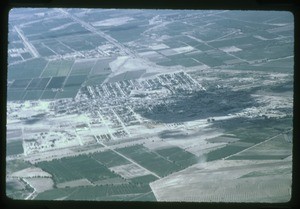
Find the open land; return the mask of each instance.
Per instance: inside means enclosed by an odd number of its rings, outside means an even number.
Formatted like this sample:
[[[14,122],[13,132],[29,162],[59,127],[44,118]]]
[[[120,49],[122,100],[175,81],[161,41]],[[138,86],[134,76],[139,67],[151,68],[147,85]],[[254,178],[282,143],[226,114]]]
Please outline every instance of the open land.
[[[6,195],[15,199],[119,201],[176,201],[199,202],[286,202],[291,198],[292,170],[293,114],[293,100],[294,28],[292,15],[286,12],[232,11],[127,10],[93,9],[37,9],[15,9],[10,12],[7,92]]]

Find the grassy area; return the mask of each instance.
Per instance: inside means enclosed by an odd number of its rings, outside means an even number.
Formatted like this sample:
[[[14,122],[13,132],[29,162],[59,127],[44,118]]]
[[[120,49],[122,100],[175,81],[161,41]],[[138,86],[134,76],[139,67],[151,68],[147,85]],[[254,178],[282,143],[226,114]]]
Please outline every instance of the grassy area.
[[[213,125],[216,127],[223,128],[226,134],[234,134],[238,138],[244,141],[252,143],[257,143],[262,141],[267,138],[274,136],[280,133],[284,130],[288,130],[292,128],[293,124],[292,117],[287,117],[283,118],[274,119],[276,118],[262,119],[249,119],[239,118],[228,120],[225,122],[217,122]]]
[[[290,155],[244,155],[246,156],[242,155],[236,155],[238,156],[233,156],[227,159],[230,160],[280,160],[285,158],[289,156]]]
[[[101,152],[92,154],[91,157],[96,160],[100,162],[106,166],[108,167],[112,167],[126,164],[130,163],[129,161],[112,151],[108,150],[108,151]]]
[[[57,74],[57,72],[60,67],[61,60],[60,62],[60,60],[56,60],[54,61],[50,61],[47,65],[41,76],[42,77],[49,77],[56,76]]]
[[[54,99],[57,93],[58,92],[54,92],[51,90],[45,90],[40,98],[41,99]]]
[[[95,75],[88,77],[88,78],[85,84],[88,86],[89,85],[99,85],[103,83],[104,81],[108,76],[107,74],[105,75]]]
[[[93,67],[90,73],[90,75],[106,75],[111,73],[112,72],[110,68],[109,63],[113,61],[115,59],[113,58],[107,58],[105,59],[101,59],[97,60],[97,61]]]
[[[156,150],[157,153],[169,160],[173,161],[174,163],[179,165],[185,168],[189,166],[198,162],[198,160],[196,156],[178,147],[169,147],[171,148],[159,149],[161,150]]]
[[[31,79],[18,79],[14,81],[10,87],[11,89],[14,88],[25,89],[31,81]]]
[[[149,193],[143,194],[138,196],[138,197],[131,199],[128,200],[131,201],[129,200],[137,201],[157,201],[156,197],[154,196],[153,192],[151,192]]]
[[[72,68],[72,70],[70,74],[71,75],[88,75],[94,65],[96,61],[94,60],[87,60],[85,61],[75,62]]]
[[[101,164],[94,159],[85,155],[80,156],[63,158],[58,160],[53,160],[49,162],[40,162],[36,165],[41,168],[47,172],[53,175],[53,179],[56,183],[60,183],[74,180],[78,179],[87,178],[88,180],[93,182],[99,180],[113,178],[118,176],[110,171],[107,167]]]
[[[8,66],[8,80],[20,79],[24,79],[29,78],[29,79],[39,77],[41,73],[45,67],[47,63],[47,61],[42,58],[34,58],[36,59],[29,60],[25,62],[12,65]]]
[[[95,186],[91,186],[71,188],[63,188],[50,190],[39,194],[36,198],[38,200],[51,200],[65,197],[67,201],[68,200],[99,200],[97,201],[104,200],[125,200],[129,198],[125,195],[132,194],[136,194],[147,193],[151,191],[150,185],[147,185],[121,184],[123,185],[109,185]],[[120,195],[118,196],[115,195]]]
[[[158,179],[158,178],[150,174],[148,175],[135,177],[130,179],[130,180],[132,183],[145,184],[149,184],[149,183],[154,181]]]
[[[192,57],[200,62],[205,64],[211,67],[213,67],[223,65],[223,61],[219,58],[221,57],[213,57],[212,55],[205,53],[201,53],[201,54],[193,56]]]
[[[273,170],[259,171],[253,171],[242,176],[239,178],[259,177],[262,176],[282,175],[290,174],[292,173],[292,169],[291,168],[285,169],[287,168],[278,168]]]
[[[79,75],[75,76],[69,76],[66,81],[64,87],[78,87],[78,89],[85,80],[86,78],[86,75]]]
[[[7,156],[11,155],[22,154],[24,152],[22,144],[22,140],[17,140],[19,141],[15,141],[9,142],[7,143],[6,154]]]
[[[32,44],[34,45],[34,46],[37,50],[41,56],[45,57],[55,55],[55,53],[53,52],[48,48],[44,46],[43,45],[43,44],[39,42],[37,43]]]
[[[181,169],[181,166],[178,165],[173,162],[168,160],[160,155],[157,154],[144,147],[141,145],[134,145],[136,146],[127,147],[116,150],[123,154],[132,159],[144,167],[155,173],[160,176],[165,176]]]
[[[7,173],[11,173],[28,168],[32,166],[31,164],[25,161],[20,159],[18,159],[14,160],[6,161],[6,171]]]
[[[34,78],[34,80],[33,78],[27,88],[27,90],[44,90],[44,89],[51,78]]]
[[[60,88],[62,87],[64,82],[66,78],[65,76],[61,77],[52,77],[52,78],[48,84],[46,88],[49,89],[56,88]]]
[[[9,198],[16,199],[24,199],[33,192],[33,188],[32,188],[22,180],[18,179],[14,179],[6,182],[6,188],[5,190],[6,194]]]
[[[24,100],[38,100],[42,94],[44,92],[41,90],[33,90],[31,91],[26,91],[26,93],[23,99]]]
[[[260,144],[254,147],[249,149],[244,152],[234,156],[233,156],[227,159],[229,160],[276,160],[283,159],[291,155],[292,155],[292,143],[287,142],[284,136],[285,135],[278,135],[278,136],[269,141]]]
[[[9,89],[7,92],[7,100],[10,101],[18,100],[22,100],[22,99],[24,96],[26,92],[25,90],[13,90]]]
[[[72,36],[72,39],[68,38],[70,37],[64,37],[60,38],[60,41],[67,45],[71,48],[77,51],[84,50],[90,50],[95,48],[105,42],[105,39],[102,38],[95,34],[85,34],[83,37],[81,34]],[[86,41],[81,41],[84,39]]]
[[[240,142],[255,143],[255,144],[259,143],[279,134],[292,128],[292,118],[288,117],[287,118],[275,119],[244,119],[240,118],[236,119],[228,120],[224,123],[222,122],[214,124],[220,128],[224,129],[226,134],[232,134],[241,140],[235,144],[237,144]],[[207,160],[210,161],[215,160],[226,157],[248,148],[244,146],[235,146],[234,142],[224,147],[213,151],[207,154]],[[259,156],[259,155],[254,156],[250,154],[249,156],[237,156],[229,158],[231,159],[263,159],[265,156],[265,154]],[[283,140],[274,145],[270,145],[266,151],[267,152],[272,152],[272,150],[277,149],[282,146]],[[287,157],[288,155],[282,154],[284,155],[279,155],[271,157],[265,157],[268,159],[272,158],[275,159]],[[289,143],[283,142],[287,145]],[[264,144],[259,146],[265,146]]]
[[[234,154],[245,149],[245,147],[237,146],[228,145],[224,147],[210,152],[206,155],[206,160],[208,161],[212,161],[221,159],[233,154]]]
[[[270,59],[274,59],[286,57],[294,55],[293,54],[293,45],[291,44],[284,44],[277,46],[262,47],[252,48],[254,49],[240,51],[235,53],[236,56],[240,58],[245,59],[249,61],[254,60],[258,60],[267,58]]]
[[[73,98],[77,95],[78,89],[73,89],[63,88],[65,89],[61,92],[58,92],[55,97],[56,99],[63,98]]]

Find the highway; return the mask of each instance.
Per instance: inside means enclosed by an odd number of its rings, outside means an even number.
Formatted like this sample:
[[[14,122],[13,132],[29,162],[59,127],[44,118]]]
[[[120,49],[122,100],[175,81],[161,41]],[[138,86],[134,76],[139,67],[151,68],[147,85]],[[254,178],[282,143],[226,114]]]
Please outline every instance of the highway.
[[[40,57],[40,55],[33,45],[32,45],[24,35],[22,31],[16,26],[14,26],[14,30],[15,29],[19,36],[22,40],[25,46],[30,52],[32,56],[36,58]]]
[[[88,23],[67,12],[66,10],[62,9],[57,9],[65,15],[70,18],[74,21],[78,23],[87,30],[91,32],[100,36],[105,39],[112,44],[118,48],[123,52],[132,57],[136,58],[140,58],[140,56],[135,52],[129,49],[115,39],[108,35],[98,30],[92,26]]]

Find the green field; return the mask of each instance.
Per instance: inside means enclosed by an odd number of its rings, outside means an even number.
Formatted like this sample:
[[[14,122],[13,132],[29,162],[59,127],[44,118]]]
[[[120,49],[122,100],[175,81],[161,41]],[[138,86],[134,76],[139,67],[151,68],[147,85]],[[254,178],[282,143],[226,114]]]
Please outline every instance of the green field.
[[[96,62],[95,60],[86,60],[82,61],[83,60],[75,62],[72,68],[72,70],[70,74],[71,75],[88,75],[90,72],[92,68]]]
[[[22,100],[22,99],[24,96],[26,92],[25,90],[15,90],[9,89],[7,92],[7,100],[9,101]]]
[[[251,119],[247,120],[239,119],[227,120],[226,123],[221,122],[214,124],[218,127],[224,129],[226,134],[233,134],[237,138],[241,140],[230,144],[222,148],[209,152],[206,156],[208,161],[216,160],[234,154],[247,148],[248,147],[242,146],[238,146],[241,142],[252,143],[256,144],[264,141],[268,139],[284,132],[285,131],[289,130],[293,127],[292,118],[287,116],[286,118],[276,119]],[[251,159],[262,159],[262,157],[254,157],[250,154],[249,156],[244,158]],[[281,158],[289,156],[284,154],[273,158]],[[274,147],[280,147],[283,145],[277,145]],[[242,157],[234,157],[235,159],[237,158],[241,159]],[[271,152],[274,149],[270,149]]]
[[[106,166],[108,167],[112,167],[127,164],[131,163],[130,162],[124,158],[112,151],[108,150],[108,151],[101,152],[92,154],[91,157],[96,160],[100,162]]]
[[[66,79],[64,87],[77,87],[77,89],[79,89],[81,85],[85,80],[86,79],[86,75],[77,75],[75,76],[70,76]]]
[[[8,142],[7,145],[6,150],[6,154],[7,156],[11,155],[22,154],[24,152],[22,144],[22,140],[19,140],[17,141]]]
[[[118,176],[110,171],[107,167],[90,157],[84,155],[80,156],[63,158],[58,160],[53,160],[49,162],[43,162],[37,163],[37,166],[48,172],[53,175],[53,179],[56,183],[60,183],[74,180],[78,179],[87,178],[88,180],[93,182],[99,180],[113,178]]]
[[[27,87],[27,90],[44,90],[44,89],[47,85],[47,84],[51,78],[36,78],[32,79],[30,83]]]
[[[41,99],[54,99],[57,93],[58,92],[54,92],[51,90],[45,90],[40,98]]]
[[[47,63],[47,62],[45,59],[41,58],[34,58],[36,59],[29,60],[25,62],[16,64],[14,65],[9,65],[8,68],[8,80],[20,79],[24,79],[29,78],[29,79],[39,77],[41,73],[45,67]]]
[[[30,91],[26,91],[26,93],[23,99],[24,100],[38,100],[41,96],[43,93],[43,91],[41,90],[34,90]]]
[[[293,68],[292,64],[287,64],[290,66],[282,67],[276,66],[276,62],[280,62],[280,60],[273,63],[273,61],[269,64],[260,64],[254,65],[244,64],[244,63],[240,65],[229,66],[223,69],[229,68],[228,69],[232,70],[236,70],[255,71],[274,72],[285,73],[293,73]],[[268,66],[269,65],[271,66]]]
[[[47,65],[42,74],[41,77],[48,77],[63,76],[67,76],[69,73],[74,62],[75,61],[65,60],[57,60],[53,61],[50,61]]]
[[[245,50],[234,53],[237,57],[250,61],[255,60],[259,60],[267,58],[270,59],[285,58],[283,57],[293,56],[293,46],[290,44],[282,44],[278,46],[272,46],[264,47],[262,46],[256,47],[250,50]]]
[[[66,98],[74,98],[77,94],[78,90],[77,89],[73,89],[69,90],[64,88],[64,91],[63,92],[59,92],[56,94],[55,99]]]
[[[181,169],[181,166],[180,166],[173,162],[157,154],[146,148],[141,145],[136,145],[134,146],[117,149],[117,151],[121,153],[135,161],[142,166],[162,177],[172,173]]]
[[[43,45],[43,43],[39,42],[37,43],[33,43],[34,46],[37,50],[41,56],[45,57],[55,55],[55,53],[50,50],[50,49]]]
[[[279,175],[288,175],[292,173],[292,169],[280,168],[280,167],[278,168],[273,170],[261,171],[254,171],[244,175],[239,178],[259,177],[262,176]]]
[[[157,150],[156,151],[157,153],[166,158],[169,160],[173,161],[174,163],[179,165],[185,168],[189,166],[198,162],[198,158],[194,155],[178,147],[171,147],[163,149]]]
[[[8,173],[12,173],[17,171],[22,170],[26,168],[32,167],[33,166],[29,163],[23,160],[17,159],[14,160],[6,161],[6,172]]]
[[[89,85],[99,85],[103,83],[108,76],[108,74],[104,75],[97,75],[89,76],[88,79],[87,79],[85,84],[88,86]]]
[[[211,67],[214,67],[219,66],[224,64],[223,61],[219,58],[221,57],[215,57],[209,54],[205,53],[202,53],[200,54],[192,57],[195,59],[200,62],[205,64]]]
[[[66,78],[65,76],[61,77],[52,77],[52,79],[51,79],[46,87],[46,89],[58,88],[62,88],[64,82]]]
[[[25,89],[31,81],[31,79],[17,79],[19,80],[15,80],[11,85],[10,88],[13,89]]]
[[[105,39],[102,38],[97,35],[93,34],[87,34],[83,36],[80,34],[76,35],[75,33],[73,37],[72,35],[72,38],[67,37],[67,38],[64,37],[60,38],[60,41],[65,44],[69,46],[71,48],[77,51],[91,50],[96,48],[98,46],[105,42]],[[84,38],[84,42],[83,40]]]
[[[291,155],[248,155],[246,156],[233,156],[229,158],[226,159],[230,160],[281,160],[288,157],[289,156]]]
[[[149,183],[154,181],[158,179],[158,178],[153,175],[149,174],[149,175],[140,176],[132,178],[129,180],[133,183],[144,184],[149,184]]]
[[[237,155],[228,158],[228,160],[277,160],[287,158],[287,157],[292,155],[292,143],[287,142],[283,134],[277,136],[271,140],[249,149]],[[292,132],[288,134],[292,135]]]
[[[65,201],[66,200],[95,200],[102,201],[115,200],[113,201],[120,200],[118,201],[126,200],[130,200],[129,195],[132,194],[136,194],[137,197],[152,191],[149,185],[121,184],[123,185],[113,185],[91,186],[71,188],[66,188],[49,190],[39,194],[36,198],[38,200],[52,200],[64,197],[66,197]]]
[[[210,152],[206,155],[206,160],[209,161],[218,160],[224,158],[228,156],[236,153],[245,149],[245,147],[237,146],[228,145],[224,147]]]
[[[63,55],[65,54],[74,52],[74,51],[66,46],[59,42],[54,39],[51,39],[51,41],[44,42],[45,45],[47,46],[57,54]]]
[[[33,192],[33,188],[32,188],[21,179],[12,179],[14,180],[7,181],[6,184],[6,188],[5,190],[7,197],[14,199],[18,199],[23,200]]]
[[[134,71],[127,71],[123,73],[117,75],[109,79],[108,82],[116,82],[126,80],[132,80],[140,78],[146,71],[147,70],[138,70]]]
[[[104,59],[101,59],[97,60],[97,61],[93,67],[90,73],[90,75],[106,75],[111,73],[111,69],[110,68],[109,63],[113,61],[116,58],[108,58]]]

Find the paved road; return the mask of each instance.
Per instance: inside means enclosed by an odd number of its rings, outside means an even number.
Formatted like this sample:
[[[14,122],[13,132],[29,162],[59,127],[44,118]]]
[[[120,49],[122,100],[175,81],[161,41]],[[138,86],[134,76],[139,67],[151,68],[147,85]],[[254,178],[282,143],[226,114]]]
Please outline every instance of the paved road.
[[[41,56],[40,55],[33,45],[32,45],[24,35],[22,31],[16,26],[14,26],[14,28],[18,34],[19,36],[22,40],[25,46],[30,52],[32,55],[32,56],[37,58]]]
[[[87,30],[102,37],[125,53],[133,57],[140,57],[137,53],[129,49],[115,39],[101,31],[98,30],[88,23],[67,12],[66,10],[62,9],[57,9],[61,12],[74,21],[78,23]]]
[[[155,173],[149,170],[136,162],[124,155],[114,149],[113,149],[110,147],[100,142],[99,142],[101,145],[117,154],[118,155],[124,158],[134,164],[143,169],[147,171],[153,175],[160,179],[161,177],[159,176]]]

